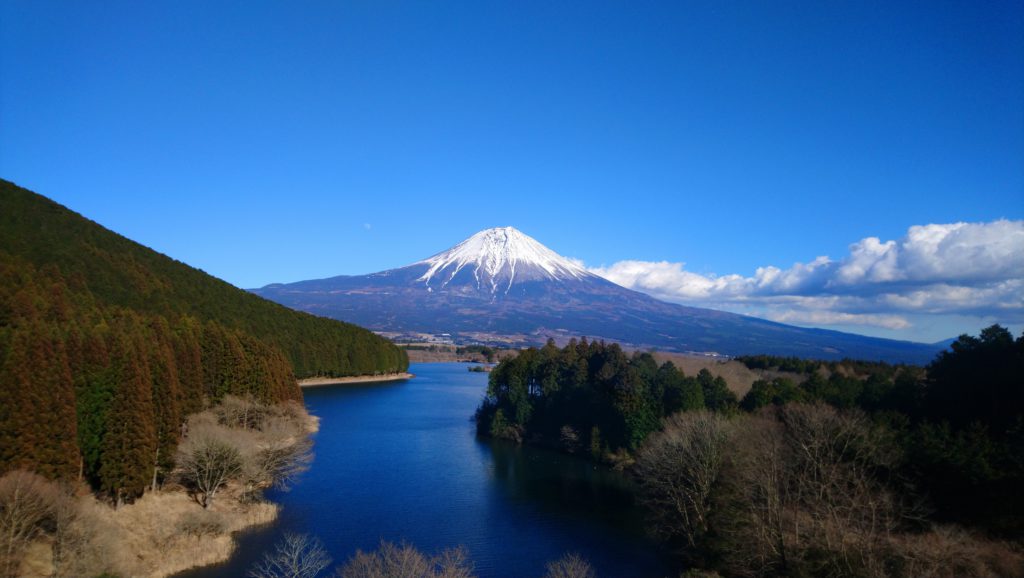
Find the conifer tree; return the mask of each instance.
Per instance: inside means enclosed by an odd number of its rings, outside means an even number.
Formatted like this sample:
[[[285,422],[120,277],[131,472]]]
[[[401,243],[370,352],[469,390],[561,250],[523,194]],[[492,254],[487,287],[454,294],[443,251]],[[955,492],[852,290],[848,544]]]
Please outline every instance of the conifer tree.
[[[194,413],[201,410],[204,405],[204,372],[200,337],[201,327],[195,319],[190,317],[183,317],[176,322],[172,343],[178,372],[181,397],[180,402],[180,408],[183,415]]]
[[[107,414],[99,473],[100,489],[111,497],[118,505],[140,496],[151,481],[153,470],[153,457],[156,453],[157,441],[152,393],[152,382],[144,357],[140,354],[138,326],[131,318],[120,322],[112,337],[111,350],[111,364],[116,381],[110,408]]]
[[[154,491],[160,478],[172,469],[174,464],[173,458],[179,438],[183,421],[181,410],[181,394],[177,368],[171,342],[170,329],[165,319],[157,318],[150,323],[148,343],[153,402],[155,417],[156,441],[156,452],[154,456],[154,473],[152,487]]]
[[[115,376],[110,364],[110,358],[107,342],[109,328],[104,322],[88,329],[83,334],[74,372],[78,441],[82,456],[81,475],[96,484],[101,461],[103,439],[107,422],[106,418],[115,390]]]
[[[71,375],[62,341],[55,334],[55,329],[38,320],[32,320],[10,330],[6,354],[0,369],[0,470],[22,469],[34,471],[52,479],[72,479],[77,472],[78,456],[75,434],[74,396]]]

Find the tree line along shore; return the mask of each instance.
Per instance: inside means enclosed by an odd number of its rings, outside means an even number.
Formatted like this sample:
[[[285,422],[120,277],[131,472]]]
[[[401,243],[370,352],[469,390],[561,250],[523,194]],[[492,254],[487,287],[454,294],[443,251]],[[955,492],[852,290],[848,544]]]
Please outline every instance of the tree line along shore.
[[[998,325],[961,337],[926,367],[849,360],[830,362],[768,356],[739,357],[749,369],[766,372],[741,398],[705,369],[690,377],[668,362],[659,365],[648,352],[625,353],[618,345],[574,340],[561,349],[552,342],[501,362],[491,373],[487,395],[475,414],[479,434],[550,447],[621,467],[635,478],[648,512],[648,529],[676,552],[681,567],[729,576],[768,575],[897,576],[1024,576],[1024,517],[1024,381],[1024,341]]]

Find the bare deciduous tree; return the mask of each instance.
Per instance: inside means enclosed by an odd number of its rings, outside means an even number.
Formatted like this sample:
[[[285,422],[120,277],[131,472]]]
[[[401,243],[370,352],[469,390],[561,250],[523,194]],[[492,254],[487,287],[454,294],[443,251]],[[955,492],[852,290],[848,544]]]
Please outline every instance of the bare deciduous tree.
[[[731,571],[738,575],[745,575],[751,568],[766,575],[786,564],[788,554],[785,527],[786,512],[791,511],[793,497],[788,484],[787,455],[781,425],[770,416],[746,418],[737,423],[737,429],[731,454],[723,473],[723,501],[729,506],[715,518],[717,532],[729,541],[726,547],[726,562]]]
[[[311,441],[295,420],[287,416],[270,416],[263,420],[258,434],[252,437],[243,449],[244,473],[247,494],[259,488],[272,486],[281,489],[288,489],[298,475],[307,470],[313,458]]]
[[[708,530],[712,493],[717,483],[727,450],[731,429],[728,419],[719,414],[701,410],[675,414],[666,420],[664,430],[650,436],[637,455],[636,468],[645,500],[653,517],[655,531],[665,538],[683,537],[692,549]]]
[[[254,499],[260,490],[269,487],[287,489],[298,475],[306,470],[313,459],[304,410],[290,404],[264,405],[254,399],[227,396],[220,404],[206,411],[191,415],[188,421],[189,436],[182,445],[177,460],[179,479],[195,491],[201,504],[206,497],[212,498],[220,486],[215,483],[219,477],[222,484],[229,479],[236,479],[243,484],[243,499]],[[237,460],[223,461],[227,453],[237,453]],[[233,447],[238,452],[229,452],[224,445]],[[214,440],[221,442],[217,448],[210,445]],[[217,468],[217,463],[231,468]],[[203,487],[208,487],[213,491],[207,492]]]
[[[875,469],[891,464],[894,457],[863,415],[857,412],[842,412],[828,405],[789,404],[778,409],[770,409],[744,422],[743,432],[738,435],[727,475],[730,511],[718,529],[730,539],[726,558],[733,572],[741,574],[752,571],[807,572],[814,575],[885,575],[885,541],[898,525],[902,511],[890,492],[874,476]]]
[[[474,578],[473,567],[463,548],[448,549],[433,557],[428,557],[411,545],[406,544],[396,545],[382,540],[379,550],[367,553],[359,551],[335,574],[339,578]]]
[[[249,578],[314,578],[328,566],[332,560],[318,539],[303,534],[285,533],[283,540],[276,545],[274,551],[266,554],[263,559],[248,572]]]
[[[59,486],[36,474],[24,471],[12,471],[0,478],[0,570],[3,576],[17,576],[24,552],[30,543],[52,528],[56,521],[56,514],[63,496]]]
[[[270,410],[267,405],[259,402],[251,395],[242,396],[226,395],[221,400],[213,409],[220,424],[233,428],[246,429],[262,429],[263,422]]]
[[[570,553],[557,560],[549,563],[545,566],[547,571],[544,578],[595,578],[595,572],[589,563],[579,555],[575,553]]]
[[[179,476],[184,485],[196,493],[197,500],[206,509],[221,487],[230,479],[239,475],[242,471],[243,465],[241,453],[235,445],[222,439],[206,435],[193,435],[180,446],[177,463]]]

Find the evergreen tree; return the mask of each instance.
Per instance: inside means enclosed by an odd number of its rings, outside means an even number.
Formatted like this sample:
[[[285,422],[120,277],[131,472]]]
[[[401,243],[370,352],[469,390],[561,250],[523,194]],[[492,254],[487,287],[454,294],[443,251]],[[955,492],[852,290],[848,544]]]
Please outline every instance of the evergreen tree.
[[[940,419],[948,419],[955,425],[961,427],[978,420],[996,430],[1006,430],[1024,414],[1024,356],[1024,335],[1015,340],[1008,330],[998,325],[994,325],[981,331],[978,337],[962,335],[927,368],[926,409],[930,416]]]
[[[204,388],[204,371],[201,342],[201,327],[195,319],[190,317],[183,317],[178,320],[174,327],[172,343],[179,382],[181,396],[180,403],[180,411],[184,415],[200,411],[205,404],[206,398]]]
[[[150,323],[147,343],[148,349],[156,434],[156,452],[153,459],[154,467],[153,490],[161,478],[173,468],[175,451],[177,446],[184,417],[181,411],[182,394],[173,350],[171,332],[166,320],[159,318]]]
[[[662,416],[667,416],[680,411],[686,411],[700,409],[705,407],[703,390],[695,379],[688,378],[671,362],[666,362],[659,369],[655,377],[655,394],[661,393]]]
[[[724,379],[720,377],[715,377],[706,369],[701,369],[697,376],[697,380],[701,387],[706,407],[711,410],[716,411],[727,411],[733,408],[737,405],[737,400],[735,395],[728,387]]]
[[[23,469],[33,471],[52,479],[72,480],[78,469],[78,451],[75,439],[74,395],[71,375],[62,341],[57,337],[55,329],[37,320],[5,331],[7,344],[5,357],[0,368],[0,471]]]
[[[115,382],[114,392],[106,419],[99,472],[100,489],[107,494],[118,504],[132,500],[142,494],[152,477],[157,446],[156,422],[152,394],[152,381],[140,350],[140,337],[132,320],[126,320],[120,330],[114,333],[110,344],[111,360]]]

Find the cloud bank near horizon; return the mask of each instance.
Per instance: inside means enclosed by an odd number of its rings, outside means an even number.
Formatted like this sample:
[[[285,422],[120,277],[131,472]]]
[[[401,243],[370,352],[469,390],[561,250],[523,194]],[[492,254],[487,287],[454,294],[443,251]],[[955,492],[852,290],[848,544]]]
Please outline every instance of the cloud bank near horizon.
[[[1014,323],[1024,322],[1024,220],[1001,220],[984,223],[954,223],[911,226],[902,239],[883,241],[876,237],[867,237],[850,245],[848,254],[837,260],[824,256],[783,269],[775,266],[758,267],[752,276],[700,274],[687,271],[683,262],[624,260],[608,266],[590,267],[590,271],[618,284],[672,302],[749,312],[777,321],[805,325],[841,325],[870,326],[899,331],[911,328],[914,315],[956,315]]]

